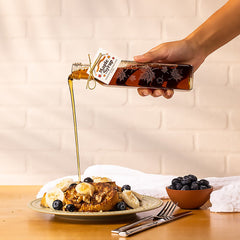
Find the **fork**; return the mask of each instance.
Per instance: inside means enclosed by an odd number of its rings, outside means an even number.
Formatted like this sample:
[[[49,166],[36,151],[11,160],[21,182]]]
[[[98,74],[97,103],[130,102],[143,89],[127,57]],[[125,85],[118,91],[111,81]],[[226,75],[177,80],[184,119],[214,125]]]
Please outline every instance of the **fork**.
[[[142,218],[141,219],[130,224],[125,225],[119,228],[115,229],[110,232],[114,233],[117,233],[125,231],[141,223],[151,219],[153,220],[162,218],[171,217],[177,205],[177,202],[176,204],[171,201],[167,201],[159,213],[155,215],[152,215]]]

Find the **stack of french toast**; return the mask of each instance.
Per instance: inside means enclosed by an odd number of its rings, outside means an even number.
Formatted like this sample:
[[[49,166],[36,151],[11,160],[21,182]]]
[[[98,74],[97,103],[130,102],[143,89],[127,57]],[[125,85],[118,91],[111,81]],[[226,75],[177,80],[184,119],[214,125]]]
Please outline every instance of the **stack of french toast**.
[[[44,194],[41,200],[41,206],[53,209],[58,210],[73,212],[96,212],[115,211],[119,211],[137,208],[141,206],[142,199],[142,195],[139,194],[131,190],[131,186],[126,184],[121,187],[116,185],[116,183],[110,179],[105,177],[88,177],[81,181],[74,182],[73,179],[66,178],[61,181],[52,189],[44,193]]]

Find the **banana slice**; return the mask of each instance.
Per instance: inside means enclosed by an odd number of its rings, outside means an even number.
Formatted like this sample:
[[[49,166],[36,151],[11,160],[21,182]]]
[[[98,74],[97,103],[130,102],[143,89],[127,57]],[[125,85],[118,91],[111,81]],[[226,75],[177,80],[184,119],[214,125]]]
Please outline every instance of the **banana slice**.
[[[79,194],[88,195],[92,196],[95,190],[94,186],[92,184],[83,182],[84,183],[79,183],[75,188],[75,189]]]
[[[113,181],[109,178],[105,177],[92,177],[93,181],[97,183],[102,182],[111,182]]]
[[[124,190],[122,193],[122,198],[126,204],[130,207],[134,208],[138,208],[140,205],[140,203],[138,199],[131,190]]]
[[[62,190],[63,191],[67,190],[68,187],[73,183],[73,179],[71,178],[66,178],[62,180],[55,186],[58,188]]]
[[[134,195],[138,198],[139,201],[142,201],[143,200],[143,196],[140,194],[134,191],[132,191]]]
[[[46,193],[45,199],[46,203],[46,205],[50,208],[52,208],[52,203],[56,200],[61,200],[63,203],[64,199],[64,194],[62,190],[58,188],[55,188]]]

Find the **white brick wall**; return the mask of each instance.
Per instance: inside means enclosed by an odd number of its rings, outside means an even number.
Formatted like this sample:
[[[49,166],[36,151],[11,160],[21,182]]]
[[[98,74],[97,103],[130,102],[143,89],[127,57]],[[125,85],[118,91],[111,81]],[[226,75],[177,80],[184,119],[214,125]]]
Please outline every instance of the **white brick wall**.
[[[99,47],[105,48],[124,59],[132,59],[134,55],[140,54],[163,42],[180,39],[188,34],[228,0],[225,0],[103,0],[7,0],[0,0],[0,20],[1,24],[0,41],[0,127],[0,184],[42,184],[49,180],[67,175],[77,174],[73,128],[70,100],[67,78],[70,73],[72,63],[81,61],[88,63],[88,52],[93,56]],[[240,36],[211,55],[194,75],[194,89],[189,92],[176,91],[171,101],[163,98],[140,97],[135,89],[109,88],[98,85],[94,91],[85,90],[86,81],[74,81],[74,86],[78,120],[81,164],[82,171],[92,164],[115,164],[151,173],[184,175],[190,173],[196,174],[202,177],[211,176],[227,176],[240,174],[240,58]]]

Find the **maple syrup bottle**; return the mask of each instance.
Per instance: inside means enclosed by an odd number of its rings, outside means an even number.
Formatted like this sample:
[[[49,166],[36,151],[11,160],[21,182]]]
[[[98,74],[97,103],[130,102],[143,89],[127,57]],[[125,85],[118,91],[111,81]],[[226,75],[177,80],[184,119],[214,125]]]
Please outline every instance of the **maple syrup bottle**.
[[[138,87],[158,89],[158,88],[163,89],[169,88],[170,89],[174,89],[191,90],[193,81],[192,74],[193,69],[191,65],[185,64],[174,64],[152,63],[140,63],[132,61],[121,61],[112,77],[111,78],[108,84],[102,82],[96,78],[93,78],[99,83],[108,86],[117,86],[134,87]],[[86,64],[76,63],[72,65],[72,73],[68,78],[75,79],[88,79],[89,75],[87,72],[89,67],[90,66]]]

